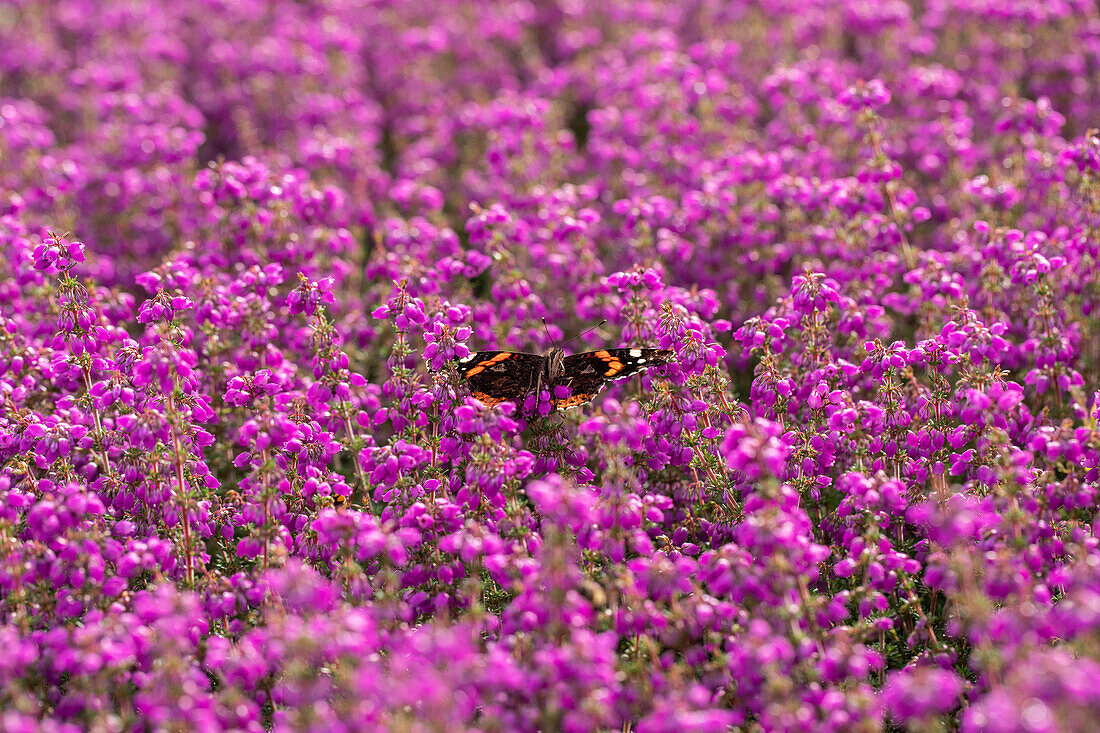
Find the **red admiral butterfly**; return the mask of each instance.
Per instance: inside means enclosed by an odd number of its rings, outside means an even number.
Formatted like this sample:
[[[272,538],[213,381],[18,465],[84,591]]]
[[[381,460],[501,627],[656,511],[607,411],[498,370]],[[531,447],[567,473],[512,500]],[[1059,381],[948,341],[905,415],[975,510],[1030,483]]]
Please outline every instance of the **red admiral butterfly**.
[[[504,401],[518,401],[531,391],[549,390],[553,396],[554,387],[569,386],[572,392],[567,398],[551,398],[554,409],[560,410],[572,408],[588,402],[600,392],[608,381],[626,378],[649,367],[672,361],[673,352],[669,350],[642,348],[606,349],[566,356],[562,349],[553,348],[545,356],[531,353],[501,351],[497,352],[487,351],[477,352],[459,360],[463,376],[469,385],[472,396],[490,407]]]

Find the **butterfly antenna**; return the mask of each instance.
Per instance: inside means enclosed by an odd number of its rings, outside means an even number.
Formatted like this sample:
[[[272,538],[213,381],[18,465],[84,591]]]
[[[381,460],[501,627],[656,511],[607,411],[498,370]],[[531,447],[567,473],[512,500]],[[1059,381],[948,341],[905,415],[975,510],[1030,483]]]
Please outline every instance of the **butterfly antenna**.
[[[543,317],[542,321],[544,328],[544,330],[548,338],[551,342],[555,349],[557,348],[556,343],[549,331],[546,322],[545,317]]]
[[[605,318],[597,324],[567,340],[562,346],[563,347],[567,345],[577,339],[598,328],[607,322]]]

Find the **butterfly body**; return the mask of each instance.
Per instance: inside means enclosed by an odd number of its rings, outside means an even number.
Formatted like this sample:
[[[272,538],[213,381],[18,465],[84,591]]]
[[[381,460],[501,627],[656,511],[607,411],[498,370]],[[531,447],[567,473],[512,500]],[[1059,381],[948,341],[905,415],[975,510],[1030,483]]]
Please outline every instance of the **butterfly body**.
[[[545,355],[520,352],[498,351],[481,351],[459,360],[460,370],[475,398],[490,406],[509,400],[518,401],[528,393],[549,390],[554,409],[568,409],[588,402],[600,392],[608,381],[626,378],[647,368],[671,361],[674,353],[668,350],[636,348],[605,349],[566,356],[563,350],[554,348]],[[571,395],[560,398],[554,396],[554,387],[569,386]]]

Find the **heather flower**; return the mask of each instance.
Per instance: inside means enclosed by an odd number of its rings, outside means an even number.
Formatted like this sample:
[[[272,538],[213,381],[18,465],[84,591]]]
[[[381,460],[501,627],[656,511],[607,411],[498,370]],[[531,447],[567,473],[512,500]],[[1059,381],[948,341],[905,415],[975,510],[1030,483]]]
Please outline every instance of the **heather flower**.
[[[893,672],[883,690],[884,703],[893,718],[898,721],[915,723],[921,720],[949,712],[958,705],[959,696],[964,686],[962,681],[952,671],[926,666],[921,666]]]

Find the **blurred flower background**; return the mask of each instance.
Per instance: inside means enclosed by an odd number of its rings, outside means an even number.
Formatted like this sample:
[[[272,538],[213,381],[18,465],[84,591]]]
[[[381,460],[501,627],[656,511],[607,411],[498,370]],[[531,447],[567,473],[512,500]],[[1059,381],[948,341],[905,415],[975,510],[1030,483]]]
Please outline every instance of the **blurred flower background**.
[[[601,0],[9,0],[0,13],[0,731],[244,730],[313,731],[1094,731],[1100,706],[1100,432],[1100,132],[1100,10],[1089,0]],[[674,362],[613,386],[586,407],[548,416],[509,402],[489,409],[469,396],[453,360],[482,349],[541,351],[604,320],[571,349],[631,346],[673,349]]]

